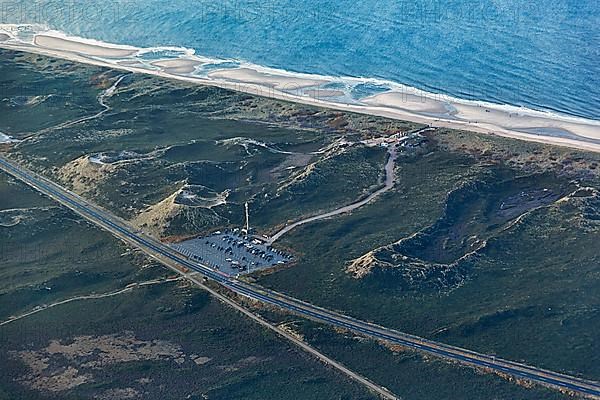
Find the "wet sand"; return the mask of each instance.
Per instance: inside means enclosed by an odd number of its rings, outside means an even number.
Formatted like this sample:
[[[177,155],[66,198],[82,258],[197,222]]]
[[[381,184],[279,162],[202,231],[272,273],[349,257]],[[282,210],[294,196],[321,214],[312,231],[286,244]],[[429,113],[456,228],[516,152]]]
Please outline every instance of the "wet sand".
[[[162,60],[156,61],[151,63],[151,65],[162,68],[166,73],[179,74],[187,74],[191,73],[195,71],[196,67],[202,65],[203,63],[199,61],[187,59],[173,59],[169,60]]]
[[[34,41],[35,45],[45,48],[58,51],[72,52],[84,55],[91,56],[111,58],[118,58],[131,56],[137,53],[137,50],[124,48],[103,46],[70,40],[53,36],[41,35],[36,35]]]
[[[294,90],[321,85],[329,82],[325,80],[303,78],[292,76],[280,75],[263,72],[248,68],[237,68],[235,69],[225,69],[213,71],[207,75],[211,78],[219,79],[241,83],[254,84],[276,89],[282,91]]]

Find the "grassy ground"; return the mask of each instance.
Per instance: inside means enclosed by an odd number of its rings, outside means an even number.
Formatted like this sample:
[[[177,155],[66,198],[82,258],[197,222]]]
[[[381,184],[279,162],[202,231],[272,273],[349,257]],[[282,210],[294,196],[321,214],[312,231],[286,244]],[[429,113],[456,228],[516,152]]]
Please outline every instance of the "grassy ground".
[[[570,374],[600,379],[598,293],[600,262],[595,250],[599,234],[598,155],[466,132],[441,130],[429,134],[425,144],[398,157],[396,187],[369,205],[347,215],[302,226],[281,239],[278,245],[295,253],[296,265],[258,278],[259,283],[312,302],[400,330]],[[212,88],[193,87],[149,77],[128,76],[109,102],[111,110],[100,119],[49,132],[10,148],[9,155],[77,190],[125,218],[133,218],[146,208],[151,208],[185,185],[204,186],[203,190],[214,193],[230,190],[227,204],[211,208],[188,209],[170,217],[161,236],[196,234],[206,230],[239,225],[243,220],[243,202],[251,201],[252,222],[261,232],[274,230],[288,221],[341,205],[363,196],[381,177],[386,151],[357,144],[362,139],[415,129],[416,125],[283,103]],[[465,399],[481,390],[502,391],[500,398],[510,398],[513,389],[441,363],[399,358],[366,345],[362,350],[330,343],[330,334],[314,334],[315,342],[376,378],[392,387],[395,371],[374,366],[361,369],[366,354],[416,370],[445,376],[438,393],[412,391],[408,386],[395,386],[409,398],[446,397],[455,378],[463,389],[471,379],[483,382],[462,394]],[[71,81],[84,86],[93,94],[75,97],[73,110],[100,111],[96,98],[107,84],[97,84],[99,74],[113,83],[117,73],[73,65],[66,69],[26,56],[17,64],[12,56],[3,58],[0,67],[23,80],[51,81],[59,88]],[[75,228],[69,240],[84,238],[73,247],[85,265],[96,248],[111,248],[106,240],[82,231],[83,227],[65,217],[56,222],[51,212],[39,210],[33,214],[52,234],[32,240],[42,246],[49,238],[57,250],[47,257],[53,268],[30,268],[42,300],[53,294],[44,288],[68,262],[57,232]],[[12,124],[0,128],[8,134],[19,133],[15,126],[47,127],[84,113],[53,114],[42,112],[15,114]],[[87,280],[100,287],[113,281],[125,284],[139,276],[114,272],[108,266],[113,258],[137,260],[135,256],[107,252],[107,258],[93,257],[106,272],[90,274]],[[101,168],[73,162],[100,152],[114,155],[124,150],[140,153],[139,160]],[[358,280],[347,270],[353,260],[372,253],[379,262]],[[560,203],[555,200],[578,187],[591,187]],[[16,242],[27,234],[20,224],[11,228]],[[5,276],[14,283],[23,277],[13,271]],[[553,194],[538,200],[545,188]],[[38,105],[20,105],[32,112]],[[239,137],[260,142],[240,141]]]
[[[469,182],[484,181],[496,167],[446,152],[435,153],[399,166],[397,187],[372,205],[347,216],[302,227],[283,239],[281,244],[294,249],[301,255],[296,266],[261,278],[261,283],[313,302],[408,332],[515,360],[521,360],[539,366],[596,379],[600,377],[597,343],[598,335],[598,271],[600,263],[594,244],[600,231],[597,216],[600,209],[597,195],[572,199],[531,211],[516,224],[503,226],[481,225],[487,208],[481,208],[480,199],[504,196],[498,186],[479,186],[478,195],[462,197],[451,222],[445,216],[447,193]],[[467,229],[476,229],[467,234],[488,240],[487,246],[452,266],[449,273],[459,270],[460,278],[451,285],[407,285],[402,262],[399,269],[376,269],[361,279],[355,279],[345,271],[350,261],[368,252],[421,231],[428,234],[419,245],[405,246],[427,266],[433,239],[439,235],[446,237],[448,229]],[[569,177],[533,176],[530,180],[538,187],[564,187]],[[598,187],[596,180],[587,180],[580,184]]]
[[[206,293],[180,282],[172,282],[137,288],[119,295],[96,300],[83,300],[54,307],[0,327],[0,399],[40,399],[126,398],[163,399],[200,398],[204,395],[216,399],[263,399],[374,398],[369,393],[295,348],[209,297]],[[2,240],[0,310],[0,320],[24,313],[38,306],[81,295],[114,291],[130,284],[165,277],[169,272],[139,255],[130,253],[116,240],[59,208],[36,209],[30,217],[11,227],[0,227]],[[0,211],[19,205],[23,213],[30,207],[47,207],[51,204],[28,189],[0,176]]]
[[[349,367],[368,376],[391,390],[401,398],[417,400],[438,399],[518,399],[522,400],[531,399],[560,399],[565,397],[551,390],[539,387],[528,388],[513,384],[507,384],[503,378],[446,362],[417,353],[400,348],[390,349],[379,343],[361,338],[347,332],[337,332],[326,326],[304,322],[296,325],[296,329],[303,334],[307,341],[325,353],[339,360]]]
[[[54,123],[58,128],[47,132],[37,133],[12,148],[12,156],[89,196],[123,217],[133,218],[148,207],[158,204],[185,185],[202,186],[216,193],[228,192],[227,203],[208,211],[189,208],[175,215],[168,215],[172,204],[162,204],[159,212],[176,221],[158,234],[171,235],[188,235],[224,225],[243,223],[243,204],[248,200],[256,216],[253,223],[263,231],[292,219],[356,200],[377,185],[382,177],[386,154],[383,148],[367,148],[357,142],[378,132],[395,132],[412,128],[410,124],[367,119],[363,116],[350,116],[249,96],[208,87],[189,86],[148,77],[128,75],[124,78],[113,96],[104,100],[112,108],[101,117],[65,127],[43,113],[34,113],[42,104],[25,104],[15,121],[24,120],[26,111],[33,111],[26,117],[45,127]],[[103,75],[111,84],[117,81],[118,73],[73,65],[64,74],[61,67],[40,69],[31,56],[19,56],[20,63],[12,56],[2,62],[2,68],[26,81],[45,79],[53,85],[68,91],[65,81],[83,86],[96,96],[80,96],[72,99],[74,109],[89,109],[88,117],[103,109],[96,99],[106,87],[90,84]],[[139,157],[102,168],[89,162],[86,158],[100,153],[117,156],[123,151],[136,153]],[[39,86],[35,95],[42,96],[51,89]],[[273,113],[274,108],[288,116],[284,124],[281,116]],[[341,139],[354,145],[336,145]],[[16,135],[13,129],[6,129],[6,133]]]

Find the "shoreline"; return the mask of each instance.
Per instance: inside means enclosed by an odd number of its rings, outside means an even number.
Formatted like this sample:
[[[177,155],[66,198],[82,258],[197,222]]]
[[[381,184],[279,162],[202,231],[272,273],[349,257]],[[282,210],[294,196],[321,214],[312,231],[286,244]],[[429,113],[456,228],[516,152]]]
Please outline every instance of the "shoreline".
[[[218,87],[259,96],[324,108],[420,123],[428,126],[477,132],[522,140],[575,148],[588,151],[600,152],[600,121],[576,117],[556,115],[541,111],[450,98],[446,96],[430,94],[414,89],[403,91],[402,86],[356,99],[344,98],[345,92],[329,86],[339,84],[335,77],[326,77],[289,73],[241,65],[230,68],[214,68],[204,76],[194,75],[195,70],[211,63],[204,58],[188,53],[176,58],[159,58],[148,61],[136,58],[152,49],[139,49],[129,46],[114,45],[68,37],[59,33],[45,32],[34,35],[31,43],[24,42],[4,31],[0,24],[0,34],[4,35],[0,47],[9,50],[39,54],[80,63],[155,76],[195,84]]]

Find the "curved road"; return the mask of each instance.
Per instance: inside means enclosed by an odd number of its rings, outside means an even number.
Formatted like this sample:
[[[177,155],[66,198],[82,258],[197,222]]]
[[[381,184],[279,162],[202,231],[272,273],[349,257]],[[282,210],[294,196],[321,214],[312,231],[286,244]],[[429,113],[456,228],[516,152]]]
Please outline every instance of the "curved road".
[[[166,245],[135,230],[124,221],[45,178],[27,170],[0,156],[0,169],[20,180],[42,193],[54,199],[83,217],[128,243],[141,249],[154,258],[184,274],[189,270],[195,271],[240,295],[296,313],[314,320],[350,330],[375,338],[471,366],[482,368],[548,386],[570,391],[587,396],[600,399],[600,383],[586,380],[506,360],[433,341],[372,324],[339,314],[264,288],[236,280],[227,275],[203,265],[189,260]]]

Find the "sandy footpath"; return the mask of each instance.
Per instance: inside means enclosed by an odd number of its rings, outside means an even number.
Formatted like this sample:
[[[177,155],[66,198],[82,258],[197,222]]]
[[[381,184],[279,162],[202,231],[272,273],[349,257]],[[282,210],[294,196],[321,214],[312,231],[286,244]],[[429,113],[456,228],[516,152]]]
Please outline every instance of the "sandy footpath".
[[[207,77],[189,75],[203,62],[188,58],[158,60],[151,63],[156,69],[149,69],[134,58],[113,62],[108,59],[133,57],[140,49],[123,46],[99,44],[46,34],[37,34],[32,44],[2,38],[9,35],[0,32],[0,47],[46,55],[73,61],[168,78],[194,83],[219,87],[287,101],[420,123],[432,126],[459,129],[600,152],[600,121],[563,116],[515,107],[470,102],[433,95],[422,95],[417,91],[409,92],[391,91],[361,99],[356,103],[347,104],[334,98],[344,95],[342,91],[318,87],[332,81],[325,78],[302,75],[296,76],[244,67],[211,71]],[[108,60],[102,61],[91,57],[101,57]]]

